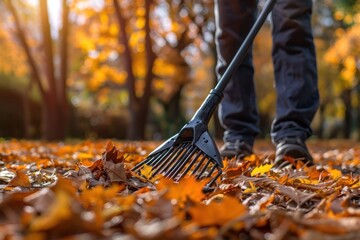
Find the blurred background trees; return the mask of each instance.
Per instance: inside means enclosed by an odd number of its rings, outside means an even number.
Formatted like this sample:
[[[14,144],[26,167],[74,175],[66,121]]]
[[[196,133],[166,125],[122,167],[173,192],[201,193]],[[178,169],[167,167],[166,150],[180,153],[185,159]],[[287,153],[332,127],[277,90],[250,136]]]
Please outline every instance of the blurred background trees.
[[[97,1],[77,0],[5,0],[0,2],[0,46],[2,50],[0,57],[0,137],[39,138],[50,140],[91,137],[129,139],[163,139],[177,132],[194,113],[216,81],[214,67],[216,60],[214,37],[215,28],[213,8],[213,0],[101,0]],[[313,24],[317,51],[321,105],[313,125],[316,138],[360,138],[360,3],[355,0],[338,1],[324,0],[314,0]],[[257,88],[258,106],[261,117],[260,126],[262,130],[261,137],[267,138],[275,110],[275,94],[273,86],[273,71],[271,59],[271,25],[267,22],[256,39],[254,46],[255,79]],[[217,132],[218,124],[211,124],[212,131]]]

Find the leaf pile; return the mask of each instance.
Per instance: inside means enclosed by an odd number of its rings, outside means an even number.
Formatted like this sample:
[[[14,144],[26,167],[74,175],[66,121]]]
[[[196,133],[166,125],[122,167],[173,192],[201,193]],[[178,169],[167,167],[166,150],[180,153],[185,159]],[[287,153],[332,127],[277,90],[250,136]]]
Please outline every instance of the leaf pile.
[[[296,170],[275,171],[271,169],[274,157],[271,151],[259,150],[257,155],[253,155],[238,163],[235,159],[224,160],[223,176],[218,180],[212,193],[204,194],[202,190],[207,181],[199,182],[190,177],[184,178],[178,184],[164,178],[150,179],[152,168],[146,166],[139,176],[129,170],[137,163],[144,159],[149,152],[157,145],[153,143],[88,141],[77,143],[50,143],[12,140],[0,142],[0,238],[13,238],[56,239],[60,238],[103,239],[111,238],[128,239],[333,239],[358,239],[360,220],[360,148],[346,143],[344,147],[333,148],[321,143],[312,145],[316,166],[308,167],[299,163]]]

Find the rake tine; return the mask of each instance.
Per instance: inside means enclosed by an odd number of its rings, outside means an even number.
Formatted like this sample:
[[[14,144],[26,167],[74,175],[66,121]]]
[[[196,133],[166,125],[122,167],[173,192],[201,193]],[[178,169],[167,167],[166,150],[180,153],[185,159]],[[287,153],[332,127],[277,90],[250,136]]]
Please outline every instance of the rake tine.
[[[196,152],[197,150],[194,146],[190,153],[189,151],[188,156],[184,156],[184,160],[183,161],[179,161],[181,164],[176,167],[175,166],[169,174],[169,178],[174,178],[184,167],[191,159]]]
[[[174,172],[176,172],[178,168],[182,165],[182,163],[181,159],[187,159],[187,158],[195,149],[194,150],[194,145],[191,145],[191,147],[183,152],[183,154],[178,158],[176,162],[169,170],[170,171],[165,174],[166,177],[171,178]],[[190,144],[189,145],[190,147]]]
[[[149,166],[153,166],[156,165],[157,162],[161,161],[161,159],[166,158],[167,155],[170,154],[173,149],[173,147],[169,148],[167,151],[161,152],[155,155],[155,156],[150,162],[149,161],[147,165]]]
[[[191,176],[192,175],[194,175],[198,170],[199,169],[206,158],[206,156],[205,154],[196,166],[192,172]]]
[[[171,153],[174,147],[172,147],[167,150],[163,152],[158,153],[152,156],[148,156],[144,161],[136,165],[132,170],[132,171],[136,172],[138,170],[143,166],[146,165],[151,166],[155,163],[156,164],[159,160],[160,159]]]
[[[198,180],[199,180],[201,176],[206,170],[211,162],[211,159],[208,160],[208,161],[204,166],[197,177],[195,178]]]
[[[177,158],[182,153],[183,153],[186,146],[186,144],[181,144],[176,150],[173,154],[169,155],[164,161],[158,162],[160,163],[156,166],[154,166],[153,176],[161,172],[166,172],[167,169],[173,164],[173,160]]]
[[[154,173],[162,171],[160,172],[166,173],[169,169],[170,168],[175,164],[176,164],[176,159],[181,158],[186,152],[185,150],[187,146],[187,144],[183,144],[182,148],[177,151],[175,155],[172,155],[168,161],[164,161],[161,165]]]
[[[154,159],[156,159],[156,156],[151,156],[153,157],[149,157],[143,161],[137,164],[132,170],[134,172],[135,172],[140,169],[140,168],[146,164],[146,165]]]
[[[217,166],[217,165],[216,163],[208,173],[206,177],[206,178],[210,177],[213,173]]]
[[[217,179],[222,173],[222,171],[220,167],[219,166],[218,164],[217,167],[218,171],[217,175],[212,178],[206,185],[203,190],[204,192],[208,192],[211,191],[211,185],[213,185]]]
[[[180,176],[177,181],[178,181],[183,178],[195,163],[198,159],[202,153],[200,150],[198,153],[193,159],[184,171]]]
[[[166,150],[166,155],[162,156],[164,157],[158,158],[155,162],[154,160],[153,169],[154,169],[158,167],[162,163],[169,157],[173,154],[175,154],[182,146],[183,145],[179,145],[176,147],[171,147],[167,152]]]

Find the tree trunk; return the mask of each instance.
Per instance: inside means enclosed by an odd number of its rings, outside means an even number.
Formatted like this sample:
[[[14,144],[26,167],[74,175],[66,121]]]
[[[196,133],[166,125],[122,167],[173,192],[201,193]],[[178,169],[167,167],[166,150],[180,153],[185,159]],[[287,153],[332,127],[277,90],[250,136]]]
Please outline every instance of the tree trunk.
[[[128,75],[127,82],[127,86],[129,97],[129,122],[127,134],[127,138],[131,140],[145,139],[146,125],[152,89],[153,74],[152,70],[154,63],[155,57],[152,49],[152,45],[150,35],[150,9],[152,2],[151,0],[145,0],[145,51],[147,63],[147,70],[145,78],[145,85],[142,97],[136,96],[135,87],[136,79],[134,75],[131,49],[129,45],[129,38],[126,29],[126,20],[122,14],[118,0],[113,0],[116,17],[120,28],[118,40],[120,44],[124,45],[125,68]]]
[[[357,140],[360,141],[360,71],[358,68],[357,73],[357,78],[358,82],[355,90],[357,94],[357,129],[358,133],[357,136]],[[360,61],[360,60],[356,60],[359,61]]]
[[[16,34],[21,46],[23,49],[27,58],[28,64],[31,71],[32,77],[36,83],[38,88],[41,95],[42,97],[45,93],[45,91],[41,79],[39,70],[35,60],[30,50],[30,48],[27,42],[25,34],[16,10],[12,3],[12,1],[6,1],[7,5],[6,5],[9,9],[14,19],[16,30]]]
[[[69,17],[68,19],[69,11],[69,7],[66,0],[62,0],[62,27],[60,33],[61,38],[60,41],[60,64],[59,83],[57,87],[59,90],[59,103],[60,111],[62,112],[61,116],[62,128],[64,135],[68,132],[69,124],[69,117],[70,115],[68,98],[67,93],[67,87],[68,65],[68,42],[67,42],[69,30]]]
[[[325,104],[321,104],[319,108],[319,123],[320,121],[319,127],[317,133],[317,135],[319,139],[323,139],[324,137],[324,131],[325,115],[325,106],[326,106]]]
[[[351,90],[347,89],[343,91],[343,100],[345,108],[344,125],[344,129],[343,134],[344,132],[344,138],[349,139],[351,135],[352,116],[351,96]]]
[[[52,41],[49,20],[48,11],[48,7],[47,0],[40,0],[39,3],[40,8],[41,24],[41,30],[43,35],[44,57],[43,56],[45,74],[48,86],[45,96],[43,97],[44,101],[43,116],[43,138],[47,140],[60,140],[65,138],[65,126],[64,115],[66,111],[66,99],[62,97],[64,96],[65,87],[66,71],[63,73],[61,73],[64,83],[59,82],[59,78],[56,78],[55,72]],[[66,46],[62,57],[67,57],[66,53]],[[66,68],[67,65],[62,62],[64,68]],[[61,59],[65,61],[67,59]]]
[[[64,138],[64,133],[62,127],[61,116],[62,112],[60,110],[59,112],[59,107],[57,103],[57,101],[54,95],[48,94],[44,100],[43,102],[42,117],[42,138],[51,141],[59,140]]]
[[[28,139],[31,138],[31,119],[30,100],[29,93],[31,92],[32,86],[32,82],[33,82],[32,78],[31,78],[25,91],[23,94],[23,107],[24,117],[23,121],[24,127],[24,137]]]
[[[63,26],[61,46],[61,73],[60,82],[56,82],[60,79],[56,79],[53,55],[52,42],[49,20],[47,0],[40,0],[39,4],[41,24],[42,42],[44,49],[43,61],[41,65],[45,73],[43,79],[41,76],[39,64],[37,64],[28,44],[26,40],[26,36],[20,22],[16,9],[13,5],[12,1],[6,1],[7,6],[14,17],[15,24],[20,44],[26,55],[31,72],[32,77],[31,81],[35,82],[40,92],[43,104],[42,112],[42,130],[43,128],[42,137],[46,140],[57,140],[65,138],[65,124],[64,117],[67,111],[66,88],[67,50],[66,44],[67,32],[67,26],[68,10],[65,0],[63,0],[64,11],[63,14],[64,25]]]
[[[143,105],[142,107],[140,104],[136,104],[136,108],[131,108],[129,114],[129,124],[127,134],[127,138],[131,140],[136,140],[143,139],[145,138],[146,120],[146,119],[142,113],[145,110],[142,110]]]
[[[164,129],[162,130],[164,134],[165,137],[170,137],[177,133],[180,129],[186,122],[186,120],[182,112],[181,103],[181,97],[184,86],[180,86],[175,93],[168,102],[161,101],[165,114],[165,118],[166,124],[164,124]]]
[[[146,65],[147,69],[145,79],[145,85],[143,95],[140,100],[140,104],[138,116],[138,123],[143,125],[138,127],[140,128],[140,134],[138,139],[144,139],[146,131],[146,125],[148,117],[149,108],[151,95],[152,95],[152,84],[154,76],[153,72],[153,68],[155,60],[155,55],[152,49],[152,40],[150,36],[151,29],[150,28],[150,15],[152,0],[145,0],[145,24],[144,28],[145,32],[145,43]]]
[[[47,79],[48,87],[56,99],[58,98],[58,94],[56,90],[57,89],[56,84],[55,72],[53,58],[52,40],[51,35],[49,19],[48,12],[48,7],[47,0],[40,0],[39,2],[40,10],[41,22],[42,42],[43,48],[44,46],[43,64],[45,72],[45,75]]]
[[[360,83],[357,89],[357,99],[358,103],[357,114],[357,128],[358,132],[357,136],[357,140],[360,141]]]

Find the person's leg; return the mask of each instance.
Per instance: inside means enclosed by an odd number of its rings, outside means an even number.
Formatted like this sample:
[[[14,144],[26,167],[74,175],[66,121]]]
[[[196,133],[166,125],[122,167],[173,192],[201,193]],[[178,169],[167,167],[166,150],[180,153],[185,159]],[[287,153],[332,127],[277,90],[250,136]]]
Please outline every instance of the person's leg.
[[[291,144],[287,146],[300,146],[306,153],[307,149],[304,143],[312,134],[310,125],[317,110],[319,103],[319,96],[317,82],[317,72],[315,50],[313,39],[311,23],[312,5],[312,0],[278,0],[272,12],[273,28],[273,58],[275,73],[275,79],[277,94],[277,99],[276,118],[273,122],[271,135],[273,143],[277,144],[277,155],[281,155],[285,151],[278,151],[284,144],[284,139],[290,139]],[[301,156],[300,152],[294,151],[297,155]],[[308,154],[305,158],[312,158]]]
[[[219,107],[219,118],[221,123],[225,130],[224,135],[224,143],[244,142],[252,148],[255,136],[260,132],[257,125],[258,119],[256,104],[256,99],[253,78],[254,71],[252,61],[252,54],[249,50],[249,54],[236,72],[229,83],[224,92],[224,97]],[[216,34],[217,64],[216,70],[219,79],[222,75],[248,33],[256,17],[257,0],[217,0],[215,4],[216,28],[217,26]]]

